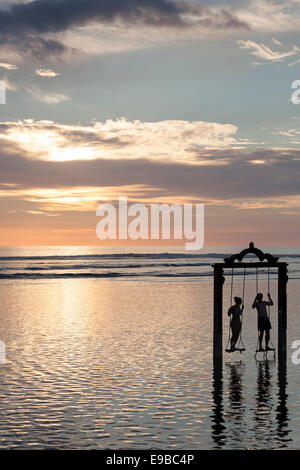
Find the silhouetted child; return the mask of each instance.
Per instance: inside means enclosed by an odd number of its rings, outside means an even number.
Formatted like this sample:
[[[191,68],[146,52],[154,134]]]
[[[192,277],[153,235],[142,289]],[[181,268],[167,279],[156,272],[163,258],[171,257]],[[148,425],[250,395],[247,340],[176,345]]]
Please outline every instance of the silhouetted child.
[[[264,332],[265,332],[265,351],[272,350],[269,348],[270,334],[271,325],[270,320],[268,316],[266,306],[272,306],[273,302],[271,298],[269,293],[267,294],[269,301],[263,301],[263,293],[258,293],[252,305],[252,309],[257,308],[258,320],[259,339],[258,337],[259,344],[259,351],[264,351],[262,344]]]
[[[238,340],[241,330],[242,323],[241,322],[241,316],[243,312],[244,308],[244,305],[242,305],[242,299],[239,297],[234,297],[235,305],[231,306],[228,311],[228,316],[231,316],[230,326],[232,331],[231,341],[231,352],[235,352],[235,346]]]

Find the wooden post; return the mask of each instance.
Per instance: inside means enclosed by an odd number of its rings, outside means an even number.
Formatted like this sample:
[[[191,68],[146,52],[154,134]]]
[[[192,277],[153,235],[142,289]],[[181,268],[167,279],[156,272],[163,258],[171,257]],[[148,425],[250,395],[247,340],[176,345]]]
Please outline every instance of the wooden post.
[[[279,360],[286,360],[286,349],[287,327],[287,300],[286,287],[288,279],[287,272],[287,265],[279,265],[278,272],[278,356]]]
[[[222,333],[223,331],[222,326],[223,304],[223,284],[225,280],[223,276],[223,268],[215,265],[214,268],[214,319],[213,346],[213,357],[215,366],[222,363],[223,346],[222,337]]]

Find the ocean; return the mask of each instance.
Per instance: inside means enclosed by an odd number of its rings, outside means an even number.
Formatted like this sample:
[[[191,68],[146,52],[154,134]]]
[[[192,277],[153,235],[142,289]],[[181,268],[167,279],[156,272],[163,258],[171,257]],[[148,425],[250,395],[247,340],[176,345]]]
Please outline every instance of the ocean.
[[[131,249],[117,248],[109,249],[90,247],[0,247],[0,279],[8,279],[12,280],[21,279],[28,280],[88,278],[92,279],[103,278],[111,278],[129,280],[156,280],[160,282],[164,279],[185,280],[199,282],[199,278],[210,278],[213,274],[211,267],[213,263],[222,261],[224,257],[241,250],[238,248],[228,247],[204,249],[198,252],[194,251],[185,251],[181,248],[170,247],[165,251],[160,248],[135,248]],[[262,247],[263,251],[268,252],[280,257],[282,261],[289,263],[289,279],[300,279],[300,248],[273,248]],[[253,278],[255,275],[254,271],[250,271],[245,274]],[[260,271],[260,277],[265,280],[266,272]],[[271,275],[276,273],[271,271]]]
[[[224,369],[216,375],[212,365],[212,264],[241,249],[231,247],[207,248],[198,252],[186,252],[180,247],[130,248],[70,247],[0,247],[0,340],[6,344],[6,363],[0,366],[0,449],[225,449],[300,448],[300,366],[292,362],[292,343],[300,338],[299,304],[300,300],[299,277],[300,248],[272,247],[262,249],[278,256],[289,264],[288,301],[288,351],[286,368],[279,365],[271,353],[268,361],[253,359],[257,341],[256,312],[250,307],[257,292],[255,283],[266,296],[268,285],[267,272],[248,270],[246,274],[243,338],[246,349],[245,353],[224,354]],[[270,289],[275,305],[271,308],[272,342],[277,345],[277,296],[276,273],[270,269]],[[228,318],[226,313],[230,303],[231,275],[229,271],[224,287],[224,349],[228,339]],[[238,272],[233,279],[233,295],[242,295],[243,272]]]

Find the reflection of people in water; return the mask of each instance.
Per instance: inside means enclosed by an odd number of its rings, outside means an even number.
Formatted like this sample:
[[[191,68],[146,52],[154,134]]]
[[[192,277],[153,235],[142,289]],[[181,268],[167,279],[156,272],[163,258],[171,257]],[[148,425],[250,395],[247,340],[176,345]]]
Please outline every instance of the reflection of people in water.
[[[226,425],[230,438],[230,445],[232,448],[239,447],[246,441],[248,432],[247,416],[245,414],[246,406],[244,392],[243,381],[245,370],[245,364],[241,363],[227,364],[228,374],[228,408],[226,414]]]
[[[222,367],[214,367],[212,395],[213,399],[211,435],[216,448],[232,447],[233,445],[244,446],[248,443],[250,447],[258,448],[277,447],[287,447],[291,437],[291,431],[289,427],[289,416],[287,404],[287,386],[286,363],[278,362],[278,381],[276,381],[276,363],[272,361],[259,361],[257,365],[257,385],[255,397],[256,404],[252,407],[253,415],[249,416],[247,404],[249,399],[252,405],[253,388],[248,376],[243,389],[245,371],[243,362],[226,364],[229,382],[224,384]]]
[[[233,353],[235,351],[235,347],[241,332],[241,316],[243,312],[244,308],[244,305],[242,305],[242,299],[239,297],[234,297],[235,304],[229,308],[228,312],[228,316],[231,316],[230,326],[232,331],[231,339],[230,341],[231,345],[230,349]]]
[[[256,448],[264,449],[273,447],[276,439],[276,434],[273,410],[274,408],[274,403],[272,389],[275,385],[273,373],[274,369],[274,362],[266,361],[261,361],[257,363],[258,368],[257,373],[257,379],[256,406],[254,409],[254,430],[253,428],[256,444]]]
[[[269,348],[271,324],[267,312],[266,306],[272,306],[273,302],[268,292],[268,301],[263,301],[263,293],[258,293],[252,305],[252,309],[256,308],[258,316],[258,321],[259,339],[258,337],[259,345],[259,351],[264,351],[262,344],[264,333],[265,331],[265,351],[272,350]]]
[[[270,370],[269,361],[265,361],[263,362],[259,362],[258,366],[257,387],[257,404],[258,408],[268,406],[269,408],[271,381],[271,377]]]
[[[244,402],[243,404],[242,383],[242,378],[244,370],[244,366],[241,362],[240,364],[228,364],[230,375],[229,380],[230,378],[229,387],[229,397],[230,407],[232,411],[234,410],[235,417],[242,413],[236,413],[238,412],[243,412],[243,408]]]

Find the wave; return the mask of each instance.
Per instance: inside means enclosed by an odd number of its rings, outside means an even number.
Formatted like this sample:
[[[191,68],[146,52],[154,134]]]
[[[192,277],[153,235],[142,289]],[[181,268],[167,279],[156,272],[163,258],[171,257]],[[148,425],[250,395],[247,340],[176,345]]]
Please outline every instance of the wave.
[[[77,265],[56,265],[36,266],[32,266],[22,267],[23,270],[28,271],[43,271],[54,270],[52,271],[61,270],[70,270],[93,269],[141,269],[145,268],[178,267],[194,267],[209,266],[210,263],[157,263],[149,263],[147,264],[130,264],[108,265],[96,265],[91,264],[89,265],[85,264]],[[0,271],[16,270],[15,266],[0,267]]]
[[[110,259],[114,260],[129,259],[151,259],[155,260],[160,259],[212,259],[221,259],[231,256],[227,253],[173,253],[165,252],[163,253],[116,253],[94,254],[72,255],[66,255],[30,256],[0,256],[0,261],[38,261],[73,260]],[[296,253],[292,254],[288,253],[289,254],[274,254],[281,258],[300,258],[300,254]],[[247,259],[256,258],[254,255]]]
[[[78,260],[101,259],[128,259],[132,258],[143,259],[183,259],[212,258],[222,258],[226,256],[225,254],[220,254],[214,253],[210,254],[180,253],[123,253],[119,254],[115,253],[111,253],[109,254],[95,254],[73,255],[60,255],[38,256],[4,256],[0,257],[0,261],[41,261],[64,260],[72,260],[76,259]]]
[[[105,273],[77,272],[51,273],[16,272],[14,273],[0,273],[0,280],[15,280],[19,279],[34,280],[59,279],[76,279],[85,278],[96,279],[121,278],[125,279],[136,278],[197,278],[213,277],[213,271],[199,272],[153,272],[155,271],[147,272],[114,272],[110,271]],[[300,279],[299,275],[295,272],[289,272],[289,279]],[[242,281],[243,272],[239,272],[235,275],[237,283]],[[266,280],[268,276],[260,276],[260,280]],[[250,276],[253,276],[252,280],[255,280],[253,273],[246,273]],[[228,271],[227,276],[230,277],[231,275]],[[275,272],[269,274],[276,274]]]
[[[47,279],[63,279],[88,278],[92,279],[111,278],[176,278],[204,278],[213,276],[213,269],[209,266],[215,263],[214,259],[220,260],[230,255],[224,253],[197,253],[193,252],[175,253],[166,252],[160,253],[126,253],[96,253],[38,256],[0,256],[0,279],[26,279],[30,280]],[[289,268],[289,276],[294,279],[299,275],[299,264],[300,254],[289,254],[276,255],[282,258],[293,258]],[[249,278],[254,278],[256,272],[247,268],[246,273],[242,268],[238,268],[233,272],[238,282],[244,274]],[[259,273],[261,279],[266,279],[268,272],[266,268],[260,268]],[[231,269],[225,269],[224,274],[226,278],[231,276]],[[277,269],[271,268],[270,273],[273,279],[277,273]],[[253,255],[251,259],[257,259]]]
[[[79,278],[130,278],[153,277],[180,278],[183,277],[202,277],[211,276],[214,274],[209,272],[205,273],[194,273],[190,272],[180,273],[161,273],[157,272],[131,273],[112,272],[104,273],[90,273],[86,272],[82,273],[74,273],[70,272],[66,273],[49,273],[45,274],[43,273],[39,273],[35,274],[22,272],[23,273],[3,274],[0,273],[0,279],[24,279],[28,280],[57,279]]]

